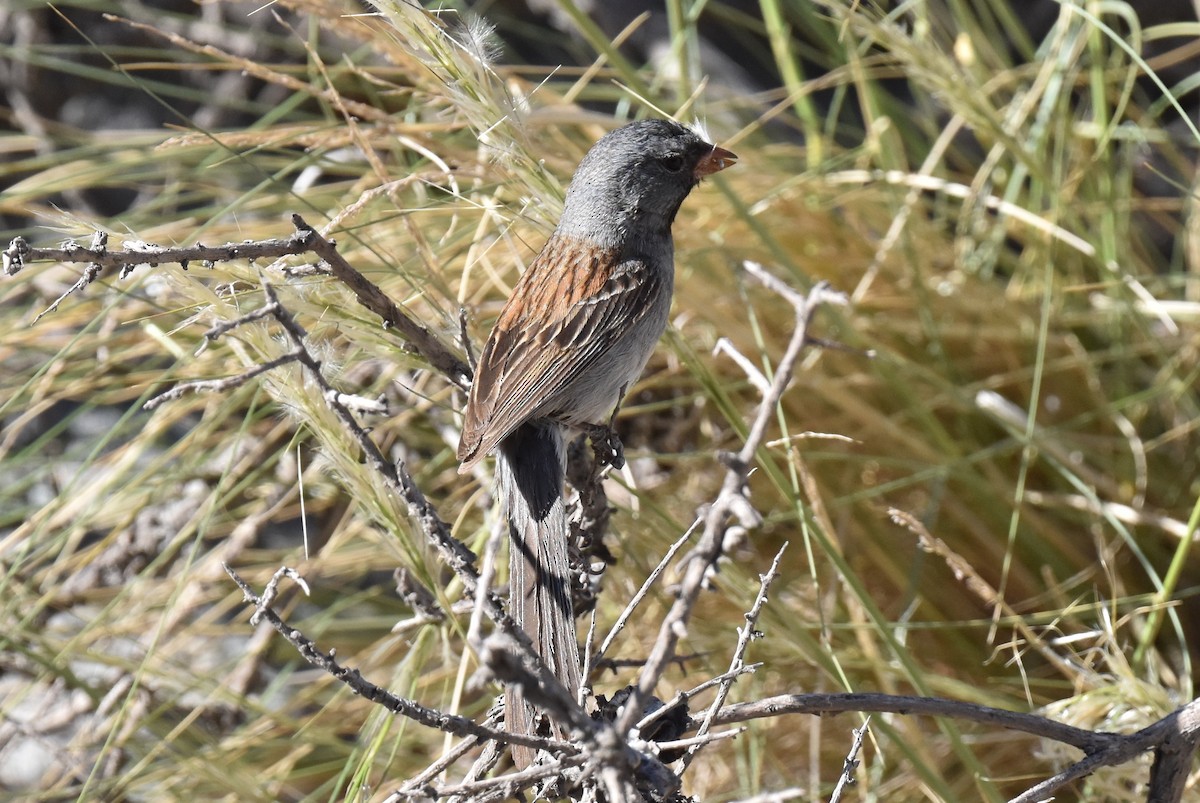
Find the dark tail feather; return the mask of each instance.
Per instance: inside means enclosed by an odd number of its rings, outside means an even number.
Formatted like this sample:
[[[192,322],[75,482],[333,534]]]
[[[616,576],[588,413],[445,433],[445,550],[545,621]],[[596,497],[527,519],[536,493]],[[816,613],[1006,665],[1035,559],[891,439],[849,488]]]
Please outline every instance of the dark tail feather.
[[[532,422],[522,426],[501,443],[498,478],[510,533],[510,614],[526,633],[548,667],[574,697],[580,685],[580,661],[574,620],[568,558],[568,530],[562,496],[565,469],[565,447],[561,427],[548,422]],[[506,689],[506,728],[511,732],[533,734],[535,713],[516,687]],[[536,758],[533,749],[513,746],[514,762],[523,769]],[[553,736],[563,738],[564,734],[554,729]]]

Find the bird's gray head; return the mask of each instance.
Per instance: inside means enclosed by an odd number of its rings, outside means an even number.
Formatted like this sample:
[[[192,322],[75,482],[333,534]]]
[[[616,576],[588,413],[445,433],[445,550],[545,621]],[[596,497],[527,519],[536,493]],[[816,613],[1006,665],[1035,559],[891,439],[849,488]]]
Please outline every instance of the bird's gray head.
[[[635,122],[608,133],[591,148],[578,167],[568,190],[563,214],[558,229],[559,234],[584,238],[609,247],[628,245],[632,241],[670,236],[670,227],[681,205],[693,187],[704,177],[733,163],[734,155],[712,145],[684,126],[669,120],[654,119]]]

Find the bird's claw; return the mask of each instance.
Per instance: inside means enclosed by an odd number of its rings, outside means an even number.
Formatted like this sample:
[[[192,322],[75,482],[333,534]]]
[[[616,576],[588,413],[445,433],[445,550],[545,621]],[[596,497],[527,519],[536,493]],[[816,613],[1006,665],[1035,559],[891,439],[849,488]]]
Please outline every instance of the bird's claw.
[[[595,458],[600,466],[609,465],[617,469],[623,468],[625,464],[622,442],[614,429],[609,424],[593,424],[584,428],[585,433],[591,441]]]

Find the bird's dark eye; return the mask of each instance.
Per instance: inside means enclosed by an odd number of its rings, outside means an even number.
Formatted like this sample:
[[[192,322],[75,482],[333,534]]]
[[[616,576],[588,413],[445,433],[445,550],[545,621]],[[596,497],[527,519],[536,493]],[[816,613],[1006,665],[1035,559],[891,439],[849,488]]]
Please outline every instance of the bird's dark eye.
[[[662,164],[669,172],[677,172],[681,170],[683,166],[683,157],[677,154],[672,154],[661,159]]]

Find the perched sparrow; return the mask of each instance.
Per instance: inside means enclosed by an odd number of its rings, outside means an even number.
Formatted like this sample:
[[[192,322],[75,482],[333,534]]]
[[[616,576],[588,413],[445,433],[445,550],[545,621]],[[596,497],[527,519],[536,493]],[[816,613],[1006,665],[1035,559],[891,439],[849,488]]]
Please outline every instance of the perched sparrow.
[[[686,127],[664,119],[631,123],[602,137],[585,156],[571,181],[559,225],[519,281],[488,338],[475,373],[458,452],[463,473],[499,446],[498,482],[513,541],[510,551],[510,610],[550,668],[573,695],[578,690],[580,671],[567,560],[567,528],[562,499],[565,466],[564,429],[592,429],[607,422],[625,389],[639,376],[666,325],[673,290],[674,254],[671,225],[684,199],[702,178],[732,165],[736,155],[706,142]],[[532,733],[533,718],[517,689],[508,690],[505,720],[510,731]],[[534,758],[528,749],[513,752],[522,767]]]

